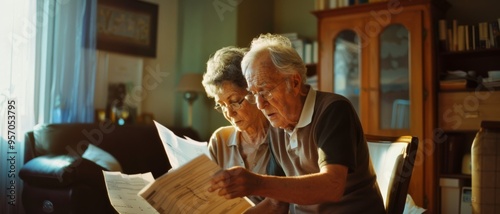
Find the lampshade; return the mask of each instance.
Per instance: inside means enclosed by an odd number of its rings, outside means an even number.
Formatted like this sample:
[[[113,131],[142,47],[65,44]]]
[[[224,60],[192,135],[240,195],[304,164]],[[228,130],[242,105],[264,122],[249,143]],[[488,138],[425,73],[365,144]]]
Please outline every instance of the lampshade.
[[[184,92],[205,92],[204,88],[202,85],[202,81],[203,75],[200,73],[185,73],[187,74],[183,74],[183,75],[177,86],[177,91]]]

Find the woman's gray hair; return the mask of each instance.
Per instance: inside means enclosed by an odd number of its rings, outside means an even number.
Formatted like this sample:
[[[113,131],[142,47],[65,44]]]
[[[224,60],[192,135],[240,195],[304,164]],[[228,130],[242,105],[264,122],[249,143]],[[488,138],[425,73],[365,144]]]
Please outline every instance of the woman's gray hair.
[[[227,81],[230,82],[236,86],[246,90],[247,84],[242,72],[241,66],[241,62],[246,52],[246,48],[240,48],[232,46],[227,46],[229,47],[224,47],[218,50],[211,56],[207,62],[206,72],[204,73],[202,83],[204,87],[208,97],[213,97],[219,92],[221,88],[223,83]]]
[[[297,73],[301,75],[303,84],[306,82],[307,74],[307,70],[305,64],[302,59],[292,45],[291,41],[287,37],[277,34],[272,34],[269,33],[265,34],[261,34],[258,38],[254,38],[251,44],[249,52],[245,56],[242,61],[241,65],[244,71],[255,58],[259,54],[263,52],[261,51],[267,50],[270,55],[271,60],[278,71],[287,76]]]

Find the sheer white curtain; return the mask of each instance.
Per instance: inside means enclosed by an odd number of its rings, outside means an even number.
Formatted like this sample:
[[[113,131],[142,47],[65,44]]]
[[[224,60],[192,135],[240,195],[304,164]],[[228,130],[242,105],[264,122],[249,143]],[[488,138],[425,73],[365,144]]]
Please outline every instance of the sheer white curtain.
[[[23,136],[26,131],[32,129],[35,121],[34,114],[34,103],[33,99],[34,95],[35,57],[35,41],[37,28],[42,26],[37,23],[36,14],[36,0],[21,0],[19,1],[0,1],[0,8],[0,124],[0,187],[2,190],[0,196],[0,213],[22,213],[21,196],[22,186],[18,174],[23,162],[24,156]]]
[[[62,1],[48,0],[10,0],[0,2],[0,181],[0,187],[3,191],[0,195],[0,213],[23,213],[21,201],[22,182],[18,176],[19,171],[23,164],[24,158],[24,135],[27,131],[32,130],[34,125],[38,123],[53,123],[92,122],[96,68],[95,43],[95,34],[96,0],[66,0]]]
[[[37,101],[42,109],[37,115],[38,122],[63,123],[86,122],[92,122],[94,113],[94,95],[96,68],[96,27],[96,0],[74,1],[62,1],[44,0],[39,2],[39,8],[42,8],[43,15],[41,15],[47,24],[45,28],[41,29],[38,38],[39,45],[37,50],[39,58],[37,62],[41,80],[38,84],[39,94]]]

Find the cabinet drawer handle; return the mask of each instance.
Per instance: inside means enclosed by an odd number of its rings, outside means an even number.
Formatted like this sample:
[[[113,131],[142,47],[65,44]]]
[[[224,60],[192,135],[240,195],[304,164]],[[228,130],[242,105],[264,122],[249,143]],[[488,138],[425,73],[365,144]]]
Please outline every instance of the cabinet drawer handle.
[[[479,111],[476,111],[472,112],[464,112],[465,119],[466,118],[479,118]]]

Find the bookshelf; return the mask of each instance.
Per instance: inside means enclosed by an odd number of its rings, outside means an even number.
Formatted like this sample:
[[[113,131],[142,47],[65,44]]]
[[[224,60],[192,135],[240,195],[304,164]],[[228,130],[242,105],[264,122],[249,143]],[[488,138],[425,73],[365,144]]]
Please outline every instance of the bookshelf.
[[[496,23],[498,28],[498,20],[486,20],[478,23],[466,25],[459,20],[440,20],[438,26],[439,35],[437,39],[438,47],[436,57],[436,86],[438,94],[437,99],[437,129],[441,131],[440,140],[436,145],[436,156],[437,180],[452,180],[461,185],[457,188],[471,187],[471,174],[466,168],[468,163],[464,161],[471,152],[471,147],[475,136],[480,127],[481,121],[486,120],[495,120],[500,121],[500,112],[498,108],[500,104],[500,78],[491,78],[492,71],[500,71],[500,32],[494,30],[494,26],[486,28],[482,34],[489,35],[481,42],[479,38],[479,32],[475,32],[470,29],[479,29],[479,25],[487,23]],[[442,187],[439,195],[441,203],[440,208],[441,212],[450,208],[442,201],[447,201]],[[456,201],[456,206],[460,206],[461,201]],[[458,26],[465,26],[462,30],[458,30]],[[460,36],[455,34],[460,32],[465,35]],[[447,32],[445,37],[443,32]]]
[[[458,90],[470,90],[481,86],[482,84],[489,87],[494,86],[500,86],[500,78],[491,78],[490,71],[500,71],[500,60],[498,60],[500,56],[500,18],[496,19],[483,21],[473,24],[465,24],[461,21],[455,19],[449,20],[443,19],[439,20],[438,28],[439,36],[439,52],[438,57],[439,87],[441,91]]]

